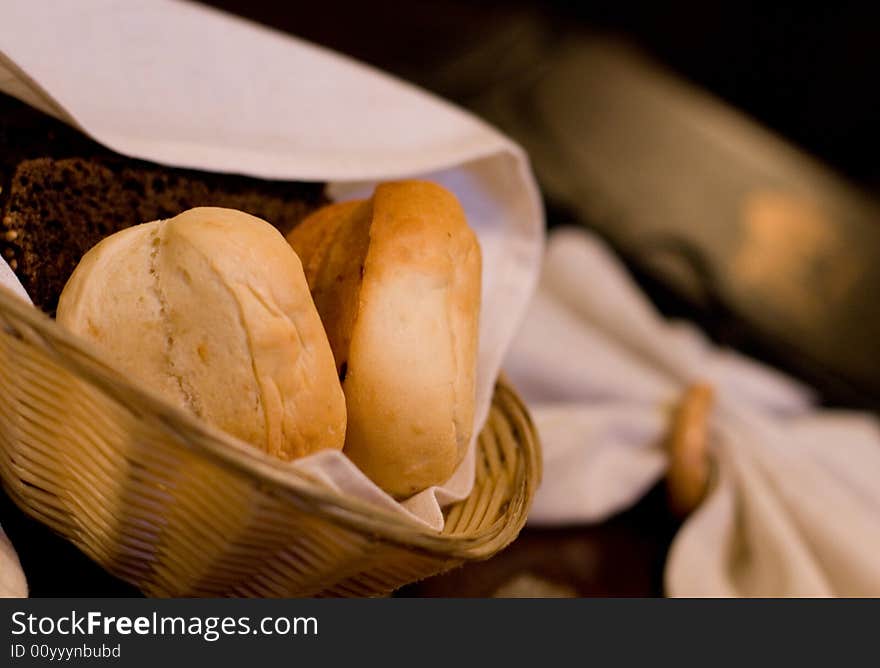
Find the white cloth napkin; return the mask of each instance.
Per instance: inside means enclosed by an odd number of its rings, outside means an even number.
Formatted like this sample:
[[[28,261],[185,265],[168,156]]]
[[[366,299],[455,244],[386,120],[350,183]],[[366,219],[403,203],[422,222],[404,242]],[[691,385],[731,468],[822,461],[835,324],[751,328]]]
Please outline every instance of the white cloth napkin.
[[[16,552],[0,526],[0,597],[27,597],[28,593],[27,581],[23,572]],[[30,299],[15,275],[6,262],[0,257],[0,289],[8,289],[29,303]]]
[[[690,325],[665,321],[637,288],[613,254],[597,238],[581,230],[563,229],[550,236],[536,296],[505,361],[505,368],[531,408],[544,448],[544,478],[529,520],[533,526],[597,522],[631,505],[664,474],[666,458],[661,442],[667,427],[668,411],[691,381],[707,381],[715,387],[716,401],[710,420],[710,445],[715,473],[708,495],[683,526],[671,547],[664,578],[669,596],[878,596],[880,591],[880,428],[873,415],[816,409],[808,390],[781,374],[733,352],[715,347]]]
[[[75,126],[117,152],[163,164],[277,179],[326,181],[337,200],[364,194],[379,180],[415,176],[438,181],[457,193],[483,251],[483,303],[480,319],[475,436],[485,421],[501,361],[535,286],[543,243],[543,213],[537,188],[523,151],[507,138],[472,116],[403,82],[316,46],[200,6],[164,0],[83,0],[62,4],[51,0],[10,0],[4,3],[0,36],[0,89]],[[359,497],[417,523],[440,530],[443,523],[441,506],[470,494],[474,472],[474,444],[451,479],[400,504],[376,487],[340,452],[324,452],[289,464],[346,493]]]

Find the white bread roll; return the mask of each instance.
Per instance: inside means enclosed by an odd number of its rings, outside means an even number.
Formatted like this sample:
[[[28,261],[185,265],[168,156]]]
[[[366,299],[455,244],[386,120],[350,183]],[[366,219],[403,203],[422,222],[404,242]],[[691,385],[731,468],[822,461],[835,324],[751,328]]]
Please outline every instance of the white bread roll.
[[[473,431],[476,363],[481,281],[481,256],[477,240],[455,196],[435,183],[413,181],[379,184],[371,200],[332,205],[316,212],[288,235],[288,240],[302,259],[315,302],[327,330],[345,392],[348,416],[345,452],[376,484],[400,499],[448,479],[464,455]]]
[[[279,232],[265,221],[238,211],[218,208],[195,208],[170,219],[135,226],[104,239],[84,256],[61,294],[56,320],[69,330],[96,343],[115,367],[175,403],[227,432],[281,459],[293,459],[322,449],[343,447],[346,420],[344,400],[328,341],[310,295],[300,261]]]

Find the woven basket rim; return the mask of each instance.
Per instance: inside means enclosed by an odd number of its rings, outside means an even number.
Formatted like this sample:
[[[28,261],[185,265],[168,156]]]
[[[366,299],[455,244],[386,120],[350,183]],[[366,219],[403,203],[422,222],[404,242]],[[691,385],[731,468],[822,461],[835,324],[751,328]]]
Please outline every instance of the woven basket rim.
[[[113,397],[123,407],[143,419],[151,420],[181,443],[218,464],[263,485],[266,493],[282,495],[300,505],[330,516],[344,525],[411,548],[451,558],[478,559],[492,554],[499,545],[506,544],[511,532],[515,536],[525,523],[528,504],[540,479],[541,459],[534,438],[533,426],[521,401],[502,377],[496,382],[495,391],[518,413],[533,437],[526,442],[521,479],[517,481],[523,492],[513,494],[514,505],[496,522],[473,534],[445,534],[358,499],[333,490],[279,460],[172,405],[159,396],[134,383],[104,362],[95,346],[67,331],[39,309],[26,303],[10,291],[0,286],[0,312],[8,312],[27,326],[22,333],[25,340],[40,347],[67,371]]]

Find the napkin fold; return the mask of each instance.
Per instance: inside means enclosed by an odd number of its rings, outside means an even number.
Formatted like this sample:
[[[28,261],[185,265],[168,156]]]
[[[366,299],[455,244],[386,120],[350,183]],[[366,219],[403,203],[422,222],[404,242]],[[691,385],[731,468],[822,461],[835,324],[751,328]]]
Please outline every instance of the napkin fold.
[[[635,285],[615,256],[598,238],[580,229],[561,229],[550,236],[536,295],[505,360],[505,369],[531,409],[543,446],[544,474],[529,520],[533,526],[597,522],[631,505],[664,474],[667,459],[662,443],[668,425],[669,411],[690,383],[701,381],[715,386],[716,401],[709,424],[710,448],[715,473],[706,498],[685,523],[671,546],[665,573],[666,592],[674,596],[880,596],[880,426],[874,415],[816,409],[811,391],[783,374],[737,353],[714,346],[693,325],[665,320]]]
[[[29,303],[32,302],[17,277],[3,258],[0,258],[0,288],[5,288],[11,291],[15,294]]]

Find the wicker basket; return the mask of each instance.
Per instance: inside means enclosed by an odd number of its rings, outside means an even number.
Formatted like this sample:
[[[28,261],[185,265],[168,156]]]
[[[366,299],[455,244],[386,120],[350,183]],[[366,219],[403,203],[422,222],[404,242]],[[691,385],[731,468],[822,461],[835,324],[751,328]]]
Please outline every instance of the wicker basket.
[[[488,558],[511,542],[523,525],[540,473],[540,457],[533,426],[517,396],[502,380],[497,384],[490,416],[478,440],[477,477],[470,497],[448,508],[443,533],[422,529],[359,501],[334,493],[281,463],[170,406],[138,388],[100,362],[89,349],[42,314],[0,288],[0,476],[9,495],[25,512],[52,527],[108,570],[152,596],[377,596],[467,561]]]

